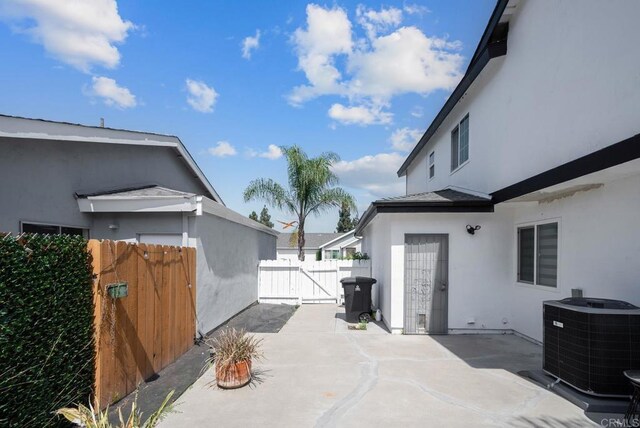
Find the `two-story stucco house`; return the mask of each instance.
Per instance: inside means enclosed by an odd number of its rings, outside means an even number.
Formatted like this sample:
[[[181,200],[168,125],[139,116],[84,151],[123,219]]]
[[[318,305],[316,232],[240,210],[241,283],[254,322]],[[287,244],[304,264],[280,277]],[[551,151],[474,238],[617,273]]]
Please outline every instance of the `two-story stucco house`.
[[[405,333],[514,332],[542,341],[542,301],[564,298],[582,292],[584,296],[621,299],[640,306],[640,58],[639,52],[640,32],[640,2],[499,0],[464,76],[397,173],[406,179],[406,195],[373,202],[359,223],[355,235],[364,237],[363,250],[371,255],[373,276],[379,280],[379,303],[385,323],[392,331]]]

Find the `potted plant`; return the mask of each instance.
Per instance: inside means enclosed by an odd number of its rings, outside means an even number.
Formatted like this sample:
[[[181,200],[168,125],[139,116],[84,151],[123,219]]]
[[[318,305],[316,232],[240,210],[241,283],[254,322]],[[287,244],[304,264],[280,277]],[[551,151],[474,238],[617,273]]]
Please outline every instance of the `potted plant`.
[[[208,361],[209,365],[215,365],[216,382],[220,388],[229,389],[239,388],[249,383],[251,378],[252,359],[258,360],[263,357],[260,350],[262,339],[258,339],[252,335],[248,335],[245,330],[237,330],[232,328],[221,331],[216,337],[207,340],[210,350],[210,357]]]

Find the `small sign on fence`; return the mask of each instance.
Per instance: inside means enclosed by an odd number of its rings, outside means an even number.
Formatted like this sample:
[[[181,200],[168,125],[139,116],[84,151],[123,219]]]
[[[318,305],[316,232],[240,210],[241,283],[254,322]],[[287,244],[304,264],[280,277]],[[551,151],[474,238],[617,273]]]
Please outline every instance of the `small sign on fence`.
[[[115,283],[107,284],[107,291],[110,297],[114,299],[126,297],[128,294],[128,283],[125,281]]]

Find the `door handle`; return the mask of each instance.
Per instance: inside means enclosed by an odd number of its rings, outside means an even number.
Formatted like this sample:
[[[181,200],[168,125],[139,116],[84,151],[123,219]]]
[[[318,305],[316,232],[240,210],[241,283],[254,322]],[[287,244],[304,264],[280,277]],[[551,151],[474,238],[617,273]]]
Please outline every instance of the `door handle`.
[[[445,283],[441,283],[440,291],[441,289],[441,291],[445,291],[447,286],[447,284]]]

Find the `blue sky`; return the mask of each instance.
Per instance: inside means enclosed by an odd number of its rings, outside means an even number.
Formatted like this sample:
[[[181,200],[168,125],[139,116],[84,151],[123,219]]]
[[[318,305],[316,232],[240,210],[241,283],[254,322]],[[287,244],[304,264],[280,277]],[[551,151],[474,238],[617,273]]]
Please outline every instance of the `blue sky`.
[[[107,126],[178,135],[229,207],[244,214],[262,208],[261,202],[243,203],[242,191],[253,178],[268,177],[286,184],[285,165],[276,146],[298,144],[311,155],[334,150],[342,159],[335,169],[345,187],[355,195],[361,212],[376,198],[401,194],[405,188],[394,172],[431,121],[463,73],[495,4],[494,0],[406,2],[346,1],[316,4],[298,1],[204,2],[99,0],[83,5],[76,1],[4,0],[0,7],[0,113],[96,125],[103,116]],[[333,231],[337,222],[337,210],[309,221],[307,231]],[[272,219],[290,220],[292,216],[272,211]]]

